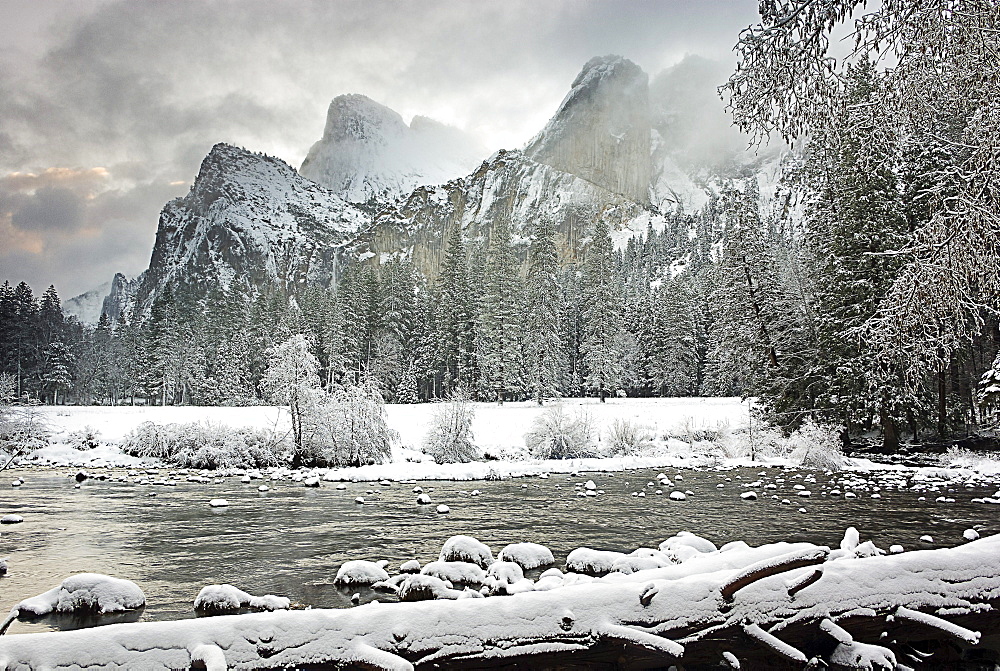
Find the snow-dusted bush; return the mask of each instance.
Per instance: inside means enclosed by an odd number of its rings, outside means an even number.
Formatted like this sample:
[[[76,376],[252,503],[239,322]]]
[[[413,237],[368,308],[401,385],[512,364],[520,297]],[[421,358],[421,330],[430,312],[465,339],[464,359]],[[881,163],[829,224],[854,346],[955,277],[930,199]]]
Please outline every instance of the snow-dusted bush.
[[[954,468],[966,468],[977,471],[994,473],[1000,471],[1000,456],[987,453],[983,453],[952,446],[938,459],[942,466]]]
[[[126,436],[122,447],[126,453],[139,457],[159,459],[186,468],[214,469],[219,468],[261,468],[279,465],[285,461],[285,448],[279,438],[269,431],[250,428],[235,428],[213,423],[155,424],[151,422],[144,422]]]
[[[641,454],[654,446],[655,435],[649,428],[627,419],[619,418],[613,421],[607,431],[607,450],[609,454],[633,456]]]
[[[786,438],[778,427],[765,424],[754,424],[752,428],[731,432],[724,432],[714,444],[718,446],[724,457],[734,459],[782,456],[786,456]]]
[[[391,445],[399,435],[388,426],[383,400],[374,384],[336,386],[330,393],[315,388],[304,393],[302,407],[303,436],[301,450],[297,452],[296,466],[344,467],[383,463],[391,457]]]
[[[568,413],[562,404],[555,404],[535,419],[530,430],[523,438],[532,456],[542,459],[567,459],[599,456],[599,451],[594,438],[593,422],[591,416],[580,408],[573,414]]]
[[[18,456],[48,445],[50,431],[38,409],[38,403],[17,397],[16,377],[5,373],[0,375],[0,451],[8,455],[8,460],[0,462],[0,471]]]
[[[837,471],[843,468],[842,443],[840,438],[843,428],[839,426],[817,423],[808,417],[789,437],[787,443],[790,458],[800,466],[820,469]]]
[[[475,445],[472,424],[476,412],[467,392],[463,390],[456,390],[447,401],[437,404],[431,420],[431,426],[423,442],[423,451],[434,459],[436,463],[465,463],[478,460],[482,457],[480,448]]]
[[[88,425],[82,429],[70,433],[67,442],[69,446],[79,450],[90,450],[101,446],[100,431]]]

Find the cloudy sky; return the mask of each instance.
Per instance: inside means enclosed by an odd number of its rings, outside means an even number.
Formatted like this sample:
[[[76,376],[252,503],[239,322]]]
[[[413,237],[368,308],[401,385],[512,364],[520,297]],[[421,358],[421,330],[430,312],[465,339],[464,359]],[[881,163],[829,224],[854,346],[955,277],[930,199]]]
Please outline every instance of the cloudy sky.
[[[328,101],[341,93],[362,93],[398,111],[407,120],[418,113],[465,129],[491,149],[520,147],[546,123],[584,63],[593,56],[614,53],[630,58],[653,75],[691,53],[727,62],[739,31],[757,20],[755,0],[434,0],[422,2],[267,0],[191,1],[179,0],[0,0],[0,280],[27,281],[39,293],[52,282],[64,300],[106,282],[118,271],[135,276],[147,266],[161,206],[170,199],[185,194],[205,154],[215,142],[224,141],[277,156],[298,167],[312,143],[321,138]]]

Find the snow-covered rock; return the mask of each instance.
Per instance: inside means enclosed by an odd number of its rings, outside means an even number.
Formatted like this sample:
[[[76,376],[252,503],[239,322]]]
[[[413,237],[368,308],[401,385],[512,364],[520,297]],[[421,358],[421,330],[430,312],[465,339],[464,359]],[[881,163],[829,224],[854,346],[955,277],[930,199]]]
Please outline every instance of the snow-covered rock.
[[[457,535],[448,539],[444,544],[440,553],[439,560],[446,562],[470,562],[484,569],[494,562],[492,550],[486,545],[473,537],[464,535]]]
[[[715,544],[706,539],[687,531],[681,531],[659,544],[660,551],[672,550],[676,550],[682,547],[689,547],[701,553],[715,552],[718,549]]]
[[[363,560],[352,560],[346,562],[339,568],[333,583],[340,585],[370,585],[377,582],[388,580],[389,575],[379,563]]]
[[[208,585],[201,589],[194,602],[194,610],[207,614],[217,615],[237,612],[245,608],[256,610],[271,611],[288,609],[291,601],[286,597],[281,597],[273,595],[254,596],[228,584]]]
[[[0,517],[0,524],[16,524],[21,523],[25,520],[21,515],[15,514],[7,514]]]
[[[553,564],[555,560],[551,551],[544,546],[536,543],[525,542],[510,544],[504,547],[497,555],[498,561],[514,562],[525,570]]]
[[[621,552],[597,550],[585,547],[572,550],[567,557],[566,564],[568,570],[579,573],[594,574],[608,573],[612,570],[615,561],[626,556]]]
[[[450,561],[441,560],[430,562],[422,567],[420,574],[433,576],[453,584],[476,585],[483,583],[486,575],[483,569],[476,564],[465,561]]]
[[[100,574],[84,573],[66,578],[59,586],[39,595],[22,601],[13,607],[7,621],[0,628],[1,633],[12,619],[23,615],[42,616],[55,612],[64,613],[89,613],[104,614],[138,609],[144,607],[146,600],[143,591],[133,582]]]
[[[444,581],[437,577],[424,574],[407,575],[401,582],[398,589],[398,596],[400,600],[405,602],[438,599],[456,599],[481,597],[481,593],[471,590],[455,590]]]

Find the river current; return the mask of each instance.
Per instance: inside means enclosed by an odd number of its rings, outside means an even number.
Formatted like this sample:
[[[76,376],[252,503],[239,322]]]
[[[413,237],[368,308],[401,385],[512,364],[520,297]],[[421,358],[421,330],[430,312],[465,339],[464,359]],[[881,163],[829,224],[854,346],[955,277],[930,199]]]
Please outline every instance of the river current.
[[[350,608],[352,594],[359,592],[362,600],[391,600],[386,594],[334,586],[337,568],[349,559],[388,560],[390,575],[406,560],[433,561],[445,540],[456,534],[473,535],[497,552],[508,543],[531,541],[550,547],[560,567],[571,550],[580,546],[628,552],[642,546],[651,547],[683,529],[705,537],[719,545],[738,539],[754,545],[780,541],[805,541],[837,547],[848,525],[883,549],[898,543],[908,550],[962,544],[964,531],[974,527],[982,536],[1000,532],[1000,506],[972,501],[994,496],[998,482],[989,478],[914,479],[913,472],[828,473],[778,468],[740,468],[728,470],[629,471],[519,478],[500,481],[424,481],[417,483],[347,483],[344,489],[329,481],[314,489],[289,480],[256,480],[246,484],[231,476],[203,484],[164,469],[148,479],[175,479],[173,487],[89,478],[77,489],[73,470],[10,470],[3,475],[24,478],[23,486],[0,489],[0,514],[21,514],[23,523],[0,526],[0,558],[8,558],[9,574],[0,578],[0,609],[5,612],[22,599],[43,593],[74,573],[95,572],[132,580],[144,590],[148,601],[144,611],[94,620],[60,617],[14,622],[8,633],[25,633],[122,621],[194,618],[193,603],[199,589],[208,584],[230,583],[250,593],[283,595],[305,607]],[[416,505],[415,485],[430,494],[434,505]],[[602,492],[596,496],[579,495],[590,478]],[[689,492],[685,501],[669,500],[670,491]],[[210,499],[227,498],[229,507],[211,508]],[[669,487],[656,481],[660,472],[672,479]],[[758,493],[757,501],[740,498],[748,490]],[[441,502],[451,509],[446,515],[435,511]]]

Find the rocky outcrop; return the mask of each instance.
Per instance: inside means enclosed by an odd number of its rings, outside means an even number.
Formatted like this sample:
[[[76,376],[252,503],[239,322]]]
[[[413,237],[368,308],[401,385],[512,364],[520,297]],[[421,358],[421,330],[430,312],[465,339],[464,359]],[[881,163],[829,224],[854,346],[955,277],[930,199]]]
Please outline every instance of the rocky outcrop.
[[[332,191],[347,201],[373,211],[385,206],[406,195],[419,185],[441,183],[470,173],[487,153],[463,131],[417,115],[408,126],[398,113],[362,95],[351,94],[338,96],[330,104],[323,138],[312,146],[300,169],[300,174]]]
[[[201,169],[188,195],[168,203],[162,210],[149,267],[142,277],[135,297],[140,310],[147,311],[154,297],[168,282],[179,283],[205,291],[216,288],[251,291],[272,283],[289,288],[306,282],[329,286],[334,279],[338,254],[342,244],[371,220],[365,213],[303,177],[279,159],[218,143],[202,162]]]
[[[493,225],[500,220],[508,221],[516,241],[520,238],[519,251],[524,258],[531,224],[544,218],[555,224],[561,260],[566,263],[577,261],[595,222],[603,218],[614,231],[638,221],[644,227],[649,218],[656,215],[641,204],[575,176],[529,159],[520,151],[501,151],[486,161],[470,176],[440,186],[420,187],[396,207],[378,216],[372,229],[363,233],[356,249],[361,257],[377,260],[396,254],[409,258],[427,278],[435,278],[444,255],[447,235],[456,225],[462,227],[469,240],[487,240]]]
[[[651,123],[647,75],[634,63],[618,56],[593,58],[584,66],[555,115],[524,150],[525,157],[577,176],[605,189],[638,203],[648,203],[651,171],[650,152]]]

